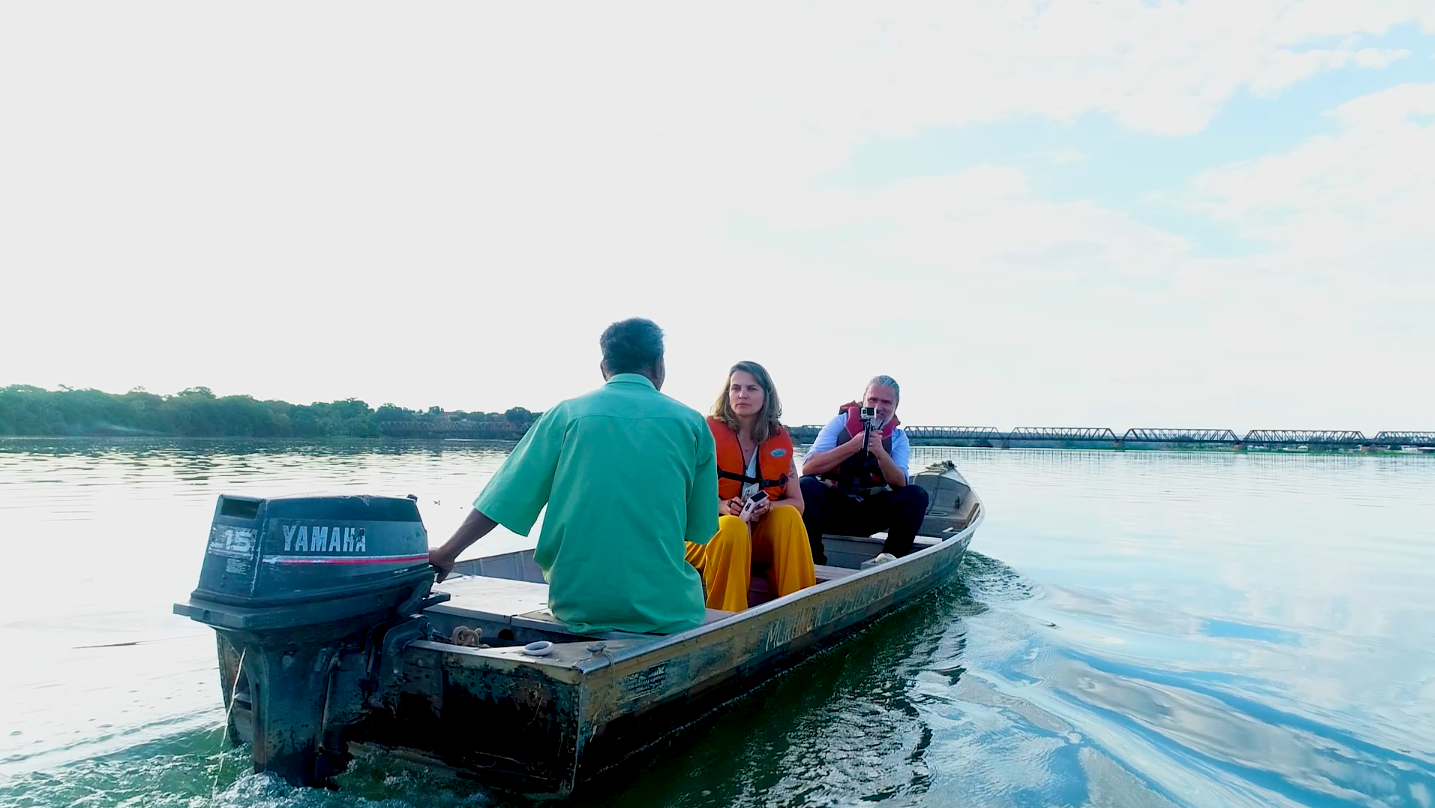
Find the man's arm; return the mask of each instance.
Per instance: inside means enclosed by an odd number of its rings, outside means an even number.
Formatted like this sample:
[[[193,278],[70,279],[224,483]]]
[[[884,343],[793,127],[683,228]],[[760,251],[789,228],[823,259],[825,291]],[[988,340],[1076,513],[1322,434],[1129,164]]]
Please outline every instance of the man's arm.
[[[498,471],[475,500],[473,508],[464,522],[444,545],[430,552],[430,563],[439,570],[438,581],[442,581],[452,569],[459,554],[500,524],[517,534],[526,536],[549,499],[568,421],[560,405],[547,412],[533,424]]]
[[[910,483],[910,472],[911,446],[905,430],[899,428],[893,432],[891,455],[893,461],[900,471],[904,485]]]
[[[892,438],[892,450],[889,454],[878,440],[871,441],[869,448],[877,460],[885,482],[894,489],[906,486],[908,482],[908,464],[910,456],[910,445],[903,431],[895,431]]]
[[[880,440],[874,440],[869,444],[869,449],[878,462],[885,482],[894,489],[906,486],[908,482],[906,470],[894,460],[893,455],[885,451]],[[896,442],[894,438],[894,454],[896,451]]]
[[[718,482],[715,444],[709,428],[703,423],[697,440],[695,469],[692,486],[689,493],[685,534],[686,541],[701,545],[707,544],[718,530],[718,513],[715,505],[718,501]]]
[[[857,436],[843,444],[837,446],[837,438],[842,430],[846,420],[845,415],[833,419],[825,425],[814,442],[810,452],[803,458],[802,475],[812,475],[825,473],[834,470],[846,460],[862,450],[861,436]]]
[[[430,564],[438,570],[436,582],[442,582],[452,570],[459,554],[491,531],[498,523],[474,508],[449,540],[439,548],[431,549],[429,556]]]

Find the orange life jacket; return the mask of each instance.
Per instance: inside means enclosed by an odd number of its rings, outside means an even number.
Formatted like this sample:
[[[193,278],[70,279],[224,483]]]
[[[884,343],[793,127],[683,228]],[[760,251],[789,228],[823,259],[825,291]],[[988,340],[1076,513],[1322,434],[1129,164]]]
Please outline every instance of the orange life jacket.
[[[861,405],[854,401],[843,405],[839,409],[839,414],[844,413],[848,416],[845,426],[846,432],[845,437],[839,440],[839,444],[861,433],[864,427],[860,415]],[[879,432],[885,445],[889,445],[892,436],[896,428],[901,424],[895,412]]]
[[[707,421],[715,441],[719,481],[719,499],[731,499],[737,497],[745,484],[758,483],[773,502],[784,496],[788,472],[793,462],[793,443],[786,429],[780,429],[757,447],[759,479],[745,476],[746,466],[736,432],[720,419],[708,416]]]
[[[859,493],[865,496],[888,486],[880,466],[870,453],[860,452],[841,463],[837,468],[816,476],[837,488],[842,494]],[[837,445],[841,446],[864,432],[864,425],[860,416],[861,405],[854,401],[843,405],[839,409],[839,414],[845,414],[847,418],[843,431],[838,434]],[[891,419],[875,434],[880,437],[884,449],[890,454],[892,437],[900,422],[894,413]]]

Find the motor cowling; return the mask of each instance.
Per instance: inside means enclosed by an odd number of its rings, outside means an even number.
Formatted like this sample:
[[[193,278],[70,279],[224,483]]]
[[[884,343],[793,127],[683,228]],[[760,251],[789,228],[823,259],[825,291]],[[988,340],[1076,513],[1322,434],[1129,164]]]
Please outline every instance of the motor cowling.
[[[428,537],[413,498],[351,495],[262,498],[221,495],[217,502],[198,583],[187,602],[175,604],[174,612],[214,627],[219,634],[221,679],[228,686],[224,703],[233,712],[241,701],[256,771],[270,771],[297,785],[323,784],[347,755],[339,746],[343,720],[355,714],[358,687],[334,688],[334,682],[356,669],[374,668],[357,657],[375,654],[389,628],[411,622],[426,604],[434,578],[428,562]]]

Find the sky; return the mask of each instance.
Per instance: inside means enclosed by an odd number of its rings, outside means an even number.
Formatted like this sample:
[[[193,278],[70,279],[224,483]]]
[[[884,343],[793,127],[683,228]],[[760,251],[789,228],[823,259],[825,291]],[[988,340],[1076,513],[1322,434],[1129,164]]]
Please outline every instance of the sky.
[[[902,383],[901,419],[912,425],[1356,429],[1360,431],[1435,428],[1435,0],[1042,1],[922,3],[565,3],[6,3],[0,15],[0,383],[173,393],[190,386],[302,403],[350,398],[417,408],[539,410],[600,385],[598,335],[611,321],[649,316],[667,331],[667,394],[705,411],[736,360],[760,361],[773,373],[789,424],[822,423],[878,373]]]

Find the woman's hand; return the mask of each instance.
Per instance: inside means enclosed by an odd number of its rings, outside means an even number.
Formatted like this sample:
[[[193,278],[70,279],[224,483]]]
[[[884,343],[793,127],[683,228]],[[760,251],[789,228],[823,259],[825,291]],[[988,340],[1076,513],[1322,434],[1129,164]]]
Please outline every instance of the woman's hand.
[[[737,517],[740,513],[744,504],[744,500],[741,497],[737,498],[720,500],[718,510],[719,516],[728,515]]]
[[[755,506],[751,515],[751,521],[756,522],[772,508],[772,501],[769,499],[764,499]]]

